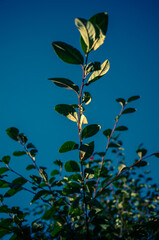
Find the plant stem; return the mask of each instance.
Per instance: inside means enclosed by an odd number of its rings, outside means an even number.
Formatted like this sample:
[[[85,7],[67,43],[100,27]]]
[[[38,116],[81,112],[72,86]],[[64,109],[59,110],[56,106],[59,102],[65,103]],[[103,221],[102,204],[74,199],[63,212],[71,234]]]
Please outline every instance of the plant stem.
[[[99,172],[99,177],[98,177],[94,192],[94,197],[96,196],[96,192],[98,187],[99,182],[101,173],[103,166],[104,160],[108,150],[110,141],[116,128],[117,124],[122,113],[124,108],[124,106],[123,104],[120,112],[117,118],[116,119],[114,126],[109,137],[108,136],[108,141],[106,146],[106,150],[105,151],[104,156],[102,156],[102,160],[101,165]]]

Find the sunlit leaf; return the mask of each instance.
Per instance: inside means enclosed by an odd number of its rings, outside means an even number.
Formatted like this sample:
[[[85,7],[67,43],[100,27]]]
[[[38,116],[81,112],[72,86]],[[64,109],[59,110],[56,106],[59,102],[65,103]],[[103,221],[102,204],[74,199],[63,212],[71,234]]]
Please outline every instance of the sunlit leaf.
[[[100,70],[101,68],[101,63],[99,62],[91,62],[89,63],[88,63],[85,69],[85,76],[86,76],[90,73],[94,71]]]
[[[84,101],[85,105],[88,105],[91,101],[92,98],[90,93],[88,92],[84,92],[83,97],[83,103]]]
[[[53,48],[58,57],[65,62],[71,64],[77,64],[81,65],[82,63],[82,66],[84,61],[83,57],[79,51],[80,50],[78,50],[70,45],[60,41],[57,41],[52,43]]]
[[[39,173],[42,179],[43,177],[44,181],[47,181],[48,180],[48,176],[44,169],[42,168],[40,168],[39,171]]]
[[[107,73],[110,67],[110,64],[108,60],[107,60],[102,64],[101,65],[100,70],[94,71],[88,80],[86,84],[87,86],[91,83],[94,82],[99,79]]]
[[[86,52],[87,54],[90,50],[91,51],[96,39],[96,31],[93,25],[90,21],[80,18],[76,18],[75,20],[75,24],[77,27],[86,46]],[[85,49],[83,49],[83,47],[82,48],[84,51],[85,53]]]
[[[65,166],[66,173],[67,172],[79,172],[80,170],[79,164],[76,162],[72,160],[70,160],[66,162],[64,166]]]
[[[62,153],[77,149],[78,149],[78,144],[74,143],[76,142],[70,141],[65,142],[61,147],[60,146],[59,153]]]
[[[118,170],[119,172],[123,171],[126,167],[126,165],[122,164],[118,166]]]
[[[55,111],[63,115],[69,119],[70,120],[76,122],[78,121],[78,116],[76,111],[72,106],[65,104],[60,104],[55,106]]]
[[[88,124],[87,118],[86,118],[84,114],[82,114],[80,120],[80,130],[82,128],[82,124]]]
[[[93,125],[89,125],[85,127],[82,131],[81,136],[82,140],[84,138],[88,138],[94,136],[101,128],[101,126],[96,124],[91,124]]]
[[[49,80],[50,80],[57,86],[62,88],[74,90],[78,95],[79,92],[79,87],[72,82],[71,80],[64,78],[49,78]]]

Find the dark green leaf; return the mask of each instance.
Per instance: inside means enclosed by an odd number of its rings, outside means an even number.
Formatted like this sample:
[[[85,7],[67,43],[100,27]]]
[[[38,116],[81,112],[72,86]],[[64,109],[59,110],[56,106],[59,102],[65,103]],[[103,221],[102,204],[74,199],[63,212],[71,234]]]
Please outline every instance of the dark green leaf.
[[[0,188],[8,188],[9,186],[9,185],[6,181],[2,180],[0,180]]]
[[[16,185],[15,186],[13,185],[11,189],[10,189],[5,193],[4,197],[11,197],[17,193],[22,190],[22,188]]]
[[[62,153],[77,149],[78,149],[78,144],[74,143],[76,142],[70,141],[65,142],[61,147],[60,146],[59,153]]]
[[[97,25],[102,31],[104,35],[106,35],[108,24],[108,13],[106,12],[100,12],[102,13],[98,13],[92,16],[89,20],[92,24]]]
[[[103,134],[108,138],[110,138],[112,130],[110,129],[105,129],[107,130],[103,131]]]
[[[79,172],[80,171],[80,167],[79,167],[78,163],[72,160],[70,160],[65,163],[65,168],[66,172]]]
[[[6,167],[1,167],[0,170],[0,175],[1,175],[6,172],[10,170]]]
[[[91,124],[93,125],[89,125],[85,127],[82,131],[81,136],[82,140],[84,138],[88,138],[94,136],[101,128],[101,126],[96,124]]]
[[[99,79],[107,73],[110,67],[110,64],[108,60],[107,60],[102,64],[101,65],[100,70],[94,71],[88,80],[86,84],[87,86],[91,83],[94,82]]]
[[[88,92],[84,92],[83,97],[83,103],[84,101],[85,105],[88,105],[91,101],[92,98],[90,93]]]
[[[134,108],[129,108],[125,109],[122,113],[123,114],[127,114],[135,112],[137,110]]]
[[[28,140],[26,136],[22,133],[21,134],[20,132],[19,137],[21,140],[24,145],[27,141]]]
[[[26,168],[26,170],[29,170],[36,169],[34,165],[28,165]]]
[[[41,190],[37,193],[36,193],[31,202],[31,204],[43,196],[45,197],[45,196],[49,194],[50,193],[46,190]]]
[[[19,177],[15,179],[11,182],[14,184],[20,185],[20,186],[25,184],[27,181],[27,180],[22,177]]]
[[[30,149],[30,153],[32,157],[36,157],[35,156],[38,151],[36,149],[32,149],[31,151]]]
[[[154,153],[154,156],[158,158],[159,158],[159,151],[158,153]]]
[[[126,101],[126,100],[122,98],[119,98],[115,100],[123,106],[125,105]]]
[[[52,43],[53,48],[58,57],[65,62],[71,64],[76,64],[83,65],[84,60],[82,55],[81,54],[78,50],[70,45],[60,41],[57,41]]]
[[[51,176],[54,176],[59,174],[59,171],[58,170],[54,170],[51,172]]]
[[[16,151],[12,154],[15,156],[22,156],[26,154],[26,152],[24,151]]]
[[[101,68],[101,63],[99,62],[93,62],[95,63],[91,62],[87,64],[85,71],[85,76],[86,76],[90,73],[94,71],[100,70]]]
[[[141,149],[139,149],[136,151],[139,157],[141,158],[145,156],[147,152],[147,150],[143,148]]]
[[[120,146],[121,145],[113,142],[110,142],[109,145],[109,147],[115,148],[119,148]]]
[[[133,96],[129,98],[128,98],[127,102],[131,102],[136,100],[140,98],[140,96]]]
[[[18,129],[14,127],[11,127],[7,129],[6,132],[10,138],[11,138],[16,141],[20,140],[19,139],[19,130]]]
[[[69,89],[74,90],[78,95],[79,91],[79,87],[76,85],[71,81],[65,78],[49,78],[49,80],[51,80],[56,86],[61,87],[67,89]]]
[[[10,159],[10,156],[6,156],[2,157],[2,162],[8,165],[10,161],[11,157]]]
[[[145,161],[141,161],[134,166],[139,167],[143,167],[148,165],[149,164]]]
[[[87,144],[82,144],[80,148],[80,152],[82,155],[82,160],[85,160],[92,156],[94,151],[94,141],[91,142]]]
[[[69,105],[65,104],[60,104],[55,106],[55,111],[59,113],[60,114],[64,115],[66,117],[70,120],[76,122],[78,121],[78,117],[77,113],[73,107]]]
[[[40,184],[41,180],[41,178],[37,176],[33,175],[29,176],[32,178],[35,183]]]
[[[125,131],[129,129],[125,126],[120,126],[116,128],[115,131]]]
[[[28,150],[30,148],[35,148],[35,147],[32,143],[28,143],[27,146]]]
[[[54,163],[55,164],[59,166],[60,167],[64,166],[62,165],[64,164],[60,161],[62,160],[55,160]]]

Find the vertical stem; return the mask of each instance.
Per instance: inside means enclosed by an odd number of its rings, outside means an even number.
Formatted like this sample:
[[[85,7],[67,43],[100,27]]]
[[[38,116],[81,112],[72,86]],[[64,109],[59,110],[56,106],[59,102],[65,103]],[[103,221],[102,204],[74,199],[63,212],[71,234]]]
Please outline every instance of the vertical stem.
[[[84,85],[84,81],[86,77],[85,74],[85,68],[87,64],[87,60],[88,56],[87,54],[85,60],[85,64],[86,65],[82,66],[83,71],[83,75],[81,87],[80,91],[79,100],[79,108],[78,125],[78,130],[80,146],[81,148],[82,142],[81,135],[82,125],[81,121],[82,105],[82,97]],[[86,236],[88,240],[89,240],[89,228],[88,217],[87,206],[85,190],[84,183],[84,176],[83,161],[82,163],[83,158],[82,154],[80,151],[79,158],[80,156],[81,168],[82,185],[83,193],[84,206],[85,212],[86,228]]]

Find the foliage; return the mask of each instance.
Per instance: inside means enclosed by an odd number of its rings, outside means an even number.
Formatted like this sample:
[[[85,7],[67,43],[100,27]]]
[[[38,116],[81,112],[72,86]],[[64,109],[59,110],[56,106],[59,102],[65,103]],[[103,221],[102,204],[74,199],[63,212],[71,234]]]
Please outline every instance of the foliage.
[[[4,193],[0,195],[1,201],[0,213],[7,216],[1,219],[0,224],[0,239],[9,235],[11,240],[16,239],[43,239],[95,239],[153,239],[157,233],[159,224],[158,214],[159,210],[157,205],[159,198],[159,190],[156,184],[152,184],[152,180],[149,176],[149,171],[143,171],[143,174],[138,173],[138,168],[142,168],[148,165],[147,159],[152,156],[159,157],[159,152],[153,153],[147,156],[147,150],[140,145],[136,152],[138,157],[131,166],[128,166],[125,157],[123,144],[120,138],[120,133],[128,130],[127,126],[118,125],[119,119],[126,114],[134,113],[136,109],[130,105],[141,96],[133,96],[127,99],[121,98],[115,100],[121,105],[121,109],[115,120],[114,127],[103,131],[106,141],[106,146],[104,152],[95,152],[95,141],[91,139],[100,131],[101,126],[93,123],[89,125],[85,113],[85,108],[91,101],[92,97],[88,90],[84,91],[84,89],[104,76],[108,71],[110,67],[109,61],[105,60],[103,63],[97,62],[88,62],[88,57],[91,51],[96,51],[104,42],[107,30],[108,20],[108,13],[100,13],[95,15],[88,20],[80,18],[75,18],[75,23],[80,33],[80,42],[85,58],[80,51],[68,44],[58,41],[52,43],[52,47],[59,58],[66,63],[79,65],[83,71],[82,81],[80,85],[66,78],[49,78],[55,85],[62,88],[71,90],[78,96],[78,103],[69,104],[59,104],[55,106],[55,111],[76,123],[79,137],[79,142],[77,143],[72,140],[63,143],[59,149],[59,153],[63,153],[74,150],[79,152],[79,159],[66,161],[54,160],[54,168],[49,175],[46,167],[39,167],[36,158],[37,150],[35,146],[27,140],[29,139],[15,127],[11,127],[6,130],[7,135],[22,146],[22,150],[14,151],[13,156],[18,157],[25,155],[29,157],[31,162],[26,169],[28,173],[33,172],[36,174],[30,174],[26,177],[11,167],[11,156],[5,156],[1,158],[0,178],[0,187]],[[16,195],[22,191],[27,191],[33,196],[31,202],[34,207],[32,211],[34,219],[30,225],[27,220],[30,213],[29,209],[22,210],[18,207],[10,207],[6,204],[6,200]],[[14,180],[10,182],[7,174],[13,173],[15,176]],[[110,158],[106,157],[109,150]]]

